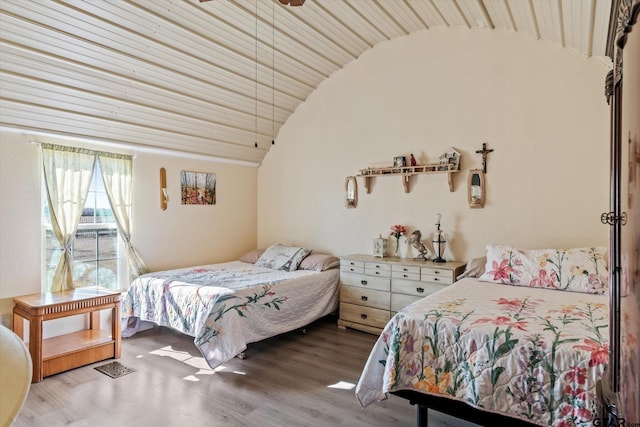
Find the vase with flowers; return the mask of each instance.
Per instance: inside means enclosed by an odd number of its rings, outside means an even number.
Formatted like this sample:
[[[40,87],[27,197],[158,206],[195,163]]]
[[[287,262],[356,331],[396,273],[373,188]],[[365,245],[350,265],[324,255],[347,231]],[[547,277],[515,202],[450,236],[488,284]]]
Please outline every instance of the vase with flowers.
[[[406,232],[406,228],[404,226],[396,224],[396,225],[391,226],[391,230],[390,235],[393,236],[396,240],[396,244],[395,249],[394,256],[398,257],[399,255],[399,245],[400,237],[404,236]]]

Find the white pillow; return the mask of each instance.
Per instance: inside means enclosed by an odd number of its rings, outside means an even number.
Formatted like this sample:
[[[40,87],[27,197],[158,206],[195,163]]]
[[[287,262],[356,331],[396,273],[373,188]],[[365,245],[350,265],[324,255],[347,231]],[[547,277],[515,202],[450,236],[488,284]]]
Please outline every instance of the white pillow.
[[[300,264],[298,268],[302,270],[323,271],[340,267],[340,259],[332,255],[326,254],[316,253],[312,253],[304,258]]]
[[[487,260],[487,256],[484,257],[474,258],[467,263],[465,270],[462,274],[457,277],[457,280],[467,277],[472,278],[478,278],[485,273],[485,268]]]
[[[244,262],[248,263],[255,264],[261,255],[264,253],[265,249],[261,249],[259,247],[258,249],[254,249],[248,252],[241,256],[238,260]]]
[[[278,244],[274,244],[265,250],[265,251],[258,259],[255,264],[257,266],[264,267],[272,269],[290,271],[295,271],[305,257],[311,253],[310,249],[299,247],[294,247]]]

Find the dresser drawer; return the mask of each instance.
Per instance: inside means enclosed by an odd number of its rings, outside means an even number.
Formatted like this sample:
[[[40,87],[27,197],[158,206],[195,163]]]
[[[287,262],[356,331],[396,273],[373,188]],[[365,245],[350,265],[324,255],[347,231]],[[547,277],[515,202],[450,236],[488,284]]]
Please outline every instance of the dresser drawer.
[[[451,284],[454,282],[455,270],[440,269],[432,267],[421,267],[421,280],[426,281],[437,283]]]
[[[347,303],[340,303],[340,319],[347,321],[361,324],[383,329],[390,318],[390,313],[388,310],[384,310],[356,305]]]
[[[341,272],[340,279],[341,283],[346,285],[360,287],[365,287],[369,289],[372,289],[384,291],[390,291],[390,283],[391,279],[387,277],[383,277],[365,276],[367,275],[349,273],[345,272]]]
[[[359,267],[357,266],[342,265],[341,263],[340,269],[341,273],[343,272],[347,273],[364,274],[364,267],[362,266]]]
[[[443,283],[436,283],[428,282],[397,279],[393,279],[391,291],[395,293],[418,296],[423,297],[443,288],[448,285]]]
[[[424,297],[418,296],[409,295],[401,294],[395,294],[395,293],[391,295],[391,307],[392,315],[396,313],[404,308],[410,304],[423,298]]]
[[[414,274],[419,275],[421,267],[417,266],[404,265],[398,264],[393,264],[392,267],[392,271],[395,275],[395,273],[399,273]]]
[[[342,285],[340,292],[340,301],[346,303],[388,310],[390,306],[390,293],[388,292],[364,288],[365,287],[360,287],[346,286]]]
[[[346,259],[342,259],[341,258],[340,263],[341,268],[344,267],[353,267],[360,268],[364,269],[364,261],[360,260]]]
[[[375,276],[387,277],[391,277],[391,268],[390,264],[385,263],[369,262],[365,262],[365,274]]]
[[[420,279],[420,274],[419,270],[416,272],[410,272],[396,271],[392,271],[392,276],[395,280],[395,278],[402,279],[419,281]]]

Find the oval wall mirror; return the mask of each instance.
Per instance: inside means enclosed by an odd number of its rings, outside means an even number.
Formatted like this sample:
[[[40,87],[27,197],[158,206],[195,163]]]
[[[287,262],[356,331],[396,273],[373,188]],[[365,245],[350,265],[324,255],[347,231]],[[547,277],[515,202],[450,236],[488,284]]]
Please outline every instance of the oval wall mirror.
[[[355,208],[357,205],[357,182],[355,176],[348,176],[345,181],[345,206],[348,208]]]

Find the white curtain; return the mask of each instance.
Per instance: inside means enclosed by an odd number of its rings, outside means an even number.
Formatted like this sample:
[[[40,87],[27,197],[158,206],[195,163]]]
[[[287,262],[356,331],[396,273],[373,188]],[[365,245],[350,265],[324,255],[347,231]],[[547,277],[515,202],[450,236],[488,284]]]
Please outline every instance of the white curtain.
[[[132,177],[132,160],[131,156],[120,155],[100,152],[98,156],[102,173],[103,180],[107,194],[117,225],[120,235],[125,243],[130,270],[131,279],[147,272],[147,269],[142,260],[139,254],[131,242],[131,223]]]
[[[51,286],[47,291],[60,291],[73,288],[73,254],[71,248],[86,200],[92,177],[95,161],[95,153],[88,150],[43,143],[42,147],[44,176],[46,187],[46,192],[52,229],[63,251],[56,267]]]

